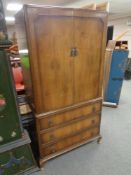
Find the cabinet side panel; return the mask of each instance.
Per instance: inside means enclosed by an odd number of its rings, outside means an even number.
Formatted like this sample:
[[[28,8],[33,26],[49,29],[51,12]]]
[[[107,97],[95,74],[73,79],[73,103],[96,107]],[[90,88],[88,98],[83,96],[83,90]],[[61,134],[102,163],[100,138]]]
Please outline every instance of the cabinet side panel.
[[[31,105],[34,106],[33,104],[34,102],[33,98],[32,85],[31,77],[30,64],[28,50],[27,40],[26,29],[24,13],[23,9],[21,12],[20,10],[20,12],[16,14],[15,19],[15,23],[16,21],[15,26],[17,35],[17,39],[18,43],[19,51],[21,59],[21,63],[23,72],[24,81],[26,92],[28,99],[29,100]]]

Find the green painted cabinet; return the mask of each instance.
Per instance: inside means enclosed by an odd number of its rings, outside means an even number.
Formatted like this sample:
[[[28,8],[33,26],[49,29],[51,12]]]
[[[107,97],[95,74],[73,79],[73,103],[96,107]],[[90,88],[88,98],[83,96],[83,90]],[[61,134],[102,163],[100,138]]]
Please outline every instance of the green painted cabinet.
[[[20,174],[24,172],[24,171],[28,171],[32,169],[33,168],[35,168],[35,162],[32,155],[30,147],[31,146],[27,144],[27,145],[22,146],[9,151],[5,152],[1,154],[0,155],[0,175],[11,175]]]
[[[16,97],[15,87],[14,86],[13,79],[9,58],[6,53],[7,52],[1,51],[0,52],[0,145],[2,145],[15,140],[21,138],[23,130],[22,129],[20,120],[20,116],[17,104]]]
[[[37,166],[32,153],[30,145],[30,139],[27,132],[25,131],[22,138],[4,145],[0,146],[0,175],[11,175],[26,174],[30,174],[30,173],[38,170]]]

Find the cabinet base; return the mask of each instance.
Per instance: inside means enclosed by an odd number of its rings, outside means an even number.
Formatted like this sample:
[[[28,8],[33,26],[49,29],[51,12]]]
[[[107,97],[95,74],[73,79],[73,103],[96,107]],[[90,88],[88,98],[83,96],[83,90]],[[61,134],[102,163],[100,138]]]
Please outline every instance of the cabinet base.
[[[79,147],[88,143],[92,142],[96,140],[98,143],[99,138],[101,140],[102,139],[101,135],[99,135],[95,137],[90,139],[77,144],[71,146],[66,149],[63,150],[56,153],[49,155],[51,156],[47,156],[43,158],[42,157],[39,161],[39,164],[41,168],[44,166],[45,162],[51,159],[57,157],[55,156],[60,156],[60,155],[70,151]]]
[[[117,103],[105,102],[104,100],[103,105],[103,106],[115,108],[119,107],[118,106],[118,104]]]

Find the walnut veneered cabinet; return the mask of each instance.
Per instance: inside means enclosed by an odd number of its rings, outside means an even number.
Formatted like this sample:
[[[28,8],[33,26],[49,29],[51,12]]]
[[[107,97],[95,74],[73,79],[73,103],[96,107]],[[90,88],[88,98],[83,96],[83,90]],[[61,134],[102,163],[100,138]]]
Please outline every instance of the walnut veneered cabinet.
[[[16,27],[19,46],[21,52],[26,49],[29,51],[29,59],[22,56],[23,69],[28,98],[36,116],[37,135],[38,135],[41,163],[55,156],[75,148],[96,138],[100,138],[100,121],[101,117],[102,89],[103,67],[106,40],[107,18],[107,13],[103,12],[83,9],[61,8],[55,7],[50,7],[31,5],[25,5],[22,11],[16,15]]]

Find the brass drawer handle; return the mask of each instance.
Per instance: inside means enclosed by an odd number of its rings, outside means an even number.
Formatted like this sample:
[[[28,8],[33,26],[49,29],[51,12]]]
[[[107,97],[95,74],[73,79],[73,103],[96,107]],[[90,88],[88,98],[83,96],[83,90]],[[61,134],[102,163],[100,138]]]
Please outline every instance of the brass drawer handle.
[[[94,136],[94,132],[91,132],[90,136],[91,135],[92,138]]]
[[[56,151],[55,146],[53,146],[50,148],[52,153],[55,153]]]
[[[93,105],[92,112],[95,112],[96,111],[96,107],[94,106]]]
[[[53,121],[49,120],[48,123],[49,127],[53,126]]]
[[[90,123],[95,124],[95,120],[94,119],[90,121],[92,122]]]
[[[55,138],[53,134],[52,133],[49,137],[51,138],[49,139],[54,139]]]
[[[70,54],[71,57],[76,57],[78,54],[78,52],[76,48],[75,47],[71,49]]]

